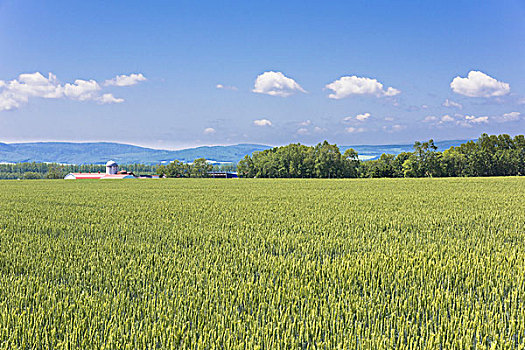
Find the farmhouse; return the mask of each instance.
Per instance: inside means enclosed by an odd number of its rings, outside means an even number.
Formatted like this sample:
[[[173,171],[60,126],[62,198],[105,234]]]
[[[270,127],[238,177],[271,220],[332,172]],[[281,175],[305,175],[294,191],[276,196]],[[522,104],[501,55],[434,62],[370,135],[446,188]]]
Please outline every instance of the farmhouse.
[[[106,173],[70,173],[63,178],[69,180],[76,179],[133,179],[137,177],[131,172],[123,171],[118,171],[118,164],[114,161],[111,160],[106,163]]]

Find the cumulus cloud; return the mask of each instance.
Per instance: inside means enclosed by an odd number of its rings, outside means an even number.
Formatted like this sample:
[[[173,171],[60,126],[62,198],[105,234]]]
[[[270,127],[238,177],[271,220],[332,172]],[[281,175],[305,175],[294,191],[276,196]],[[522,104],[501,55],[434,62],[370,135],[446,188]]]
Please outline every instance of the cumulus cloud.
[[[463,108],[462,104],[458,103],[448,99],[446,99],[443,103],[442,105],[445,107],[448,107],[461,109]]]
[[[465,116],[458,115],[457,117],[458,119],[455,124],[464,127],[471,127],[484,123],[488,123],[489,118],[488,117],[488,116],[477,117],[472,115],[463,115]]]
[[[499,122],[507,122],[516,121],[521,119],[521,113],[519,112],[509,112],[511,113],[506,113],[495,119]]]
[[[387,132],[390,133],[398,132],[403,130],[406,129],[406,126],[401,124],[395,124],[391,126],[383,126],[382,129]]]
[[[370,113],[365,113],[363,114],[358,114],[355,118],[360,121],[365,121],[370,117]]]
[[[16,100],[6,95],[2,94],[0,94],[0,111],[7,111],[17,109],[20,105],[19,101]]]
[[[65,96],[73,100],[83,101],[96,99],[98,92],[101,88],[99,84],[96,81],[92,80],[87,81],[83,80],[75,80],[74,84],[70,84],[68,83],[64,85],[64,96]]]
[[[137,73],[132,73],[134,74],[126,75],[119,75],[112,79],[108,80],[106,80],[104,84],[107,86],[120,86],[118,87],[130,86],[138,84],[140,82],[145,81],[147,80],[145,76],[141,73],[135,74]]]
[[[300,135],[305,135],[309,134],[309,132],[307,128],[299,128],[296,133]]]
[[[40,72],[30,74],[20,74],[18,80],[12,80],[6,85],[6,89],[14,94],[27,97],[31,96],[47,98],[58,98],[63,96],[63,89],[58,82],[56,76],[50,72],[47,79]]]
[[[254,125],[259,126],[272,126],[272,122],[269,120],[265,119],[262,119],[258,120],[254,120]]]
[[[470,71],[465,79],[458,76],[454,78],[450,85],[453,91],[456,93],[470,97],[493,97],[507,95],[510,91],[510,85],[507,83],[501,82],[479,71]]]
[[[488,116],[477,117],[472,115],[468,115],[456,114],[453,116],[447,114],[440,117],[430,115],[424,118],[423,122],[431,123],[437,126],[453,126],[472,127],[476,125],[487,123],[490,121]]]
[[[395,131],[400,131],[406,129],[406,126],[400,124],[396,124],[394,125],[393,125],[391,129],[393,130],[391,131],[397,132]]]
[[[389,87],[385,90],[382,83],[374,79],[364,77],[350,76],[344,76],[339,79],[331,83],[326,85],[326,88],[334,91],[328,97],[332,99],[341,99],[353,95],[373,95],[378,97],[389,96],[394,96],[400,94],[401,91],[391,87]]]
[[[499,122],[500,123],[516,121],[521,119],[521,112],[511,112],[496,116],[485,116],[477,117],[473,115],[468,115],[456,114],[453,116],[445,115],[440,118],[433,116],[428,116],[422,121],[427,122],[432,122],[437,125],[453,125],[465,127],[472,127],[478,125],[489,123],[491,121]]]
[[[209,128],[205,128],[203,131],[204,134],[212,134],[216,133],[216,130],[214,128],[208,127]]]
[[[423,119],[423,122],[434,122],[438,120],[439,118],[435,116],[431,115],[427,116]]]
[[[359,127],[360,128],[354,127],[349,127],[345,128],[345,131],[349,133],[358,133],[366,131],[365,128]]]
[[[477,124],[478,123],[487,123],[488,121],[488,116],[478,117],[466,115],[464,117],[466,121]]]
[[[318,133],[322,133],[328,131],[324,128],[320,127],[317,126],[313,128],[314,132]]]
[[[366,121],[371,115],[370,113],[364,113],[354,116],[348,116],[344,118],[343,117],[343,122],[347,124],[353,124]]]
[[[308,126],[312,124],[311,120],[308,120],[304,121],[300,123],[299,122],[299,126]]]
[[[230,86],[221,84],[217,84],[216,87],[217,89],[221,89],[228,90],[236,91],[239,89],[235,86]]]
[[[268,71],[261,74],[257,77],[254,86],[253,92],[275,96],[287,97],[297,92],[301,92],[306,93],[306,92],[296,81],[291,78],[287,77],[281,72]]]
[[[0,80],[0,111],[4,111],[13,110],[28,102],[32,98],[61,99],[68,99],[78,101],[95,101],[102,104],[115,103],[120,103],[124,101],[122,98],[116,98],[112,94],[106,93],[101,95],[102,86],[96,81],[78,79],[71,83],[61,84],[57,79],[55,75],[51,73],[46,77],[39,72],[20,74],[17,79],[6,82]],[[126,86],[133,85],[128,82],[120,82],[118,86]],[[143,78],[142,74],[137,74],[139,80]],[[118,76],[128,78],[130,76]]]
[[[20,74],[18,78],[7,82],[3,82],[0,86],[0,110],[12,110],[18,108],[23,104],[28,102],[29,98],[36,97],[52,99],[64,97],[64,88],[58,83],[55,75],[49,73],[48,77],[43,76],[40,72],[25,74]]]
[[[97,98],[97,101],[102,104],[120,103],[124,102],[124,99],[115,97],[111,94],[109,93],[107,93]]]
[[[448,115],[445,115],[440,118],[440,122],[443,123],[452,122],[456,120],[452,117],[453,116]]]

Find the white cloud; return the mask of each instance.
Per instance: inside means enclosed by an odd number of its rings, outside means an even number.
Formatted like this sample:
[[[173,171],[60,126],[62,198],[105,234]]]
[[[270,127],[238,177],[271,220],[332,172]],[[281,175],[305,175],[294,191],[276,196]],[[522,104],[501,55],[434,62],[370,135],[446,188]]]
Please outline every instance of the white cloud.
[[[426,117],[423,120],[423,122],[434,122],[438,120],[438,117],[430,115]]]
[[[94,80],[87,80],[77,79],[72,83],[60,84],[55,75],[50,72],[46,78],[40,72],[20,74],[17,79],[12,80],[8,82],[0,81],[0,111],[13,110],[28,102],[30,98],[35,98],[58,99],[64,98],[79,101],[96,101],[103,104],[112,103],[120,103],[124,101],[123,99],[114,97],[113,95],[108,93],[100,95],[102,88],[98,82]],[[145,80],[141,73],[129,76],[118,76],[129,78],[136,75],[133,79]],[[118,86],[127,86],[131,84],[121,80]]]
[[[297,134],[301,135],[305,135],[309,134],[309,133],[308,129],[304,128],[301,128],[297,130]]]
[[[124,102],[124,99],[115,97],[111,94],[109,93],[107,93],[97,98],[97,101],[102,104],[120,103]]]
[[[455,102],[448,99],[447,99],[443,102],[442,106],[447,107],[449,107],[461,109],[464,107],[459,103]]]
[[[453,116],[447,114],[439,118],[435,116],[427,116],[422,122],[430,122],[438,126],[444,126],[446,125],[451,126],[455,125],[465,127],[472,127],[480,124],[489,122],[489,117],[486,116],[478,117],[471,115],[467,115],[457,114]]]
[[[7,111],[17,109],[20,105],[21,102],[27,102],[27,98],[26,97],[26,101],[22,101],[14,99],[10,94],[2,92],[1,94],[0,92],[0,111]]]
[[[306,93],[306,92],[296,81],[291,78],[287,77],[281,72],[268,71],[261,74],[257,77],[254,86],[253,92],[275,96],[287,97],[297,92],[301,92]]]
[[[486,123],[488,123],[488,119],[490,119],[486,116],[480,117],[471,116],[467,115],[464,116],[458,115],[458,119],[455,124],[464,127],[472,127],[477,124]]]
[[[138,84],[140,82],[145,81],[147,80],[145,76],[141,73],[136,74],[135,73],[128,75],[119,75],[112,79],[108,80],[106,80],[104,84],[107,86],[120,86],[118,87],[130,86]]]
[[[440,123],[452,122],[456,120],[455,119],[449,115],[443,115],[440,119]]]
[[[3,88],[2,94],[4,98],[14,100],[18,102],[27,102],[30,97],[53,98],[59,98],[63,96],[63,89],[57,81],[56,76],[50,73],[49,74],[48,78],[44,77],[41,73],[37,72],[36,73],[26,74],[20,74],[18,78],[3,84],[2,88]]]
[[[68,84],[70,83],[65,84],[64,89],[64,95],[69,98],[73,100],[84,101],[89,100],[93,100],[97,97],[98,91],[102,89],[96,81],[92,80],[87,81],[83,80],[75,80],[74,84]]]
[[[358,114],[355,118],[360,121],[365,121],[370,117],[370,113],[365,113],[363,114]]]
[[[391,129],[395,132],[398,131],[404,130],[406,127],[406,126],[398,124],[394,124],[396,125],[393,125]]]
[[[299,122],[299,126],[308,126],[312,124],[311,120],[308,120],[304,121],[300,123]]]
[[[64,89],[57,81],[56,76],[50,73],[47,78],[38,72],[27,74],[20,74],[18,78],[7,82],[3,82],[0,86],[0,111],[5,110],[13,110],[28,102],[30,97],[51,98],[60,98],[64,96]]]
[[[238,89],[238,88],[234,86],[230,86],[221,84],[217,84],[216,87],[217,89],[221,89],[228,90],[237,91]]]
[[[332,99],[341,99],[353,95],[366,95],[364,94],[374,95],[378,97],[387,96],[393,96],[397,95],[401,92],[395,88],[389,87],[385,90],[383,84],[374,79],[364,77],[350,76],[344,76],[339,79],[331,83],[326,85],[326,88],[334,91],[328,97]]]
[[[472,127],[476,125],[486,124],[492,121],[498,122],[500,123],[516,121],[521,119],[521,112],[511,112],[498,116],[491,116],[493,117],[485,116],[477,117],[473,115],[469,115],[455,114],[454,117],[449,115],[445,115],[440,118],[433,116],[429,116],[422,121],[433,122],[437,125],[455,125],[465,127]]]
[[[500,116],[495,118],[498,122],[507,122],[516,121],[521,119],[521,113],[519,112],[509,112],[511,113],[506,113]]]
[[[355,116],[350,116],[343,118],[343,122],[350,124],[355,124],[356,121],[361,122],[363,122],[367,120],[371,115],[370,113],[362,113],[364,114],[359,114],[354,117]]]
[[[384,120],[387,121],[394,121],[394,117],[387,116],[389,117],[385,117]]]
[[[509,112],[511,113],[507,113],[503,114],[503,118],[510,121],[518,120],[520,117],[521,113],[519,112]]]
[[[498,81],[482,72],[478,71],[469,71],[467,78],[462,78],[458,76],[454,78],[450,85],[453,91],[456,93],[470,97],[487,97],[502,96],[508,94],[510,91],[510,84]]]
[[[205,134],[212,134],[216,133],[216,130],[214,128],[208,127],[209,128],[205,128],[203,132]]]
[[[364,132],[365,130],[364,128],[360,127],[359,128],[353,127],[347,127],[349,128],[345,128],[345,131],[349,133],[357,133]]]
[[[269,120],[265,119],[262,119],[258,120],[254,120],[254,125],[259,126],[272,126],[272,122]]]
[[[382,129],[387,132],[389,133],[398,132],[403,130],[407,128],[406,127],[405,125],[398,124],[394,124],[396,125],[388,126],[383,126]]]
[[[321,133],[327,131],[325,128],[320,127],[316,126],[315,128],[314,126],[314,132],[319,133]]]
[[[390,87],[388,87],[387,91],[383,94],[386,96],[390,96],[388,97],[395,96],[401,93],[401,91],[397,89]]]
[[[464,117],[466,121],[470,122],[471,123],[487,123],[488,121],[488,116],[478,117],[466,115]]]

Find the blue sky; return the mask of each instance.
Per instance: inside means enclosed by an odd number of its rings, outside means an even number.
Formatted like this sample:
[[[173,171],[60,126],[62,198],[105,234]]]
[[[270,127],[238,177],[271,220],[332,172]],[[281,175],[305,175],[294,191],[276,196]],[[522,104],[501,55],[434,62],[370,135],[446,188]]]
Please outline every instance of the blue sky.
[[[0,1],[0,142],[64,140],[69,141],[116,141],[161,148],[177,148],[200,145],[255,143],[278,145],[294,142],[312,144],[326,139],[339,145],[404,143],[431,138],[438,140],[473,138],[483,133],[525,133],[525,3],[521,1],[333,1],[198,2],[188,1],[143,2],[135,1]]]

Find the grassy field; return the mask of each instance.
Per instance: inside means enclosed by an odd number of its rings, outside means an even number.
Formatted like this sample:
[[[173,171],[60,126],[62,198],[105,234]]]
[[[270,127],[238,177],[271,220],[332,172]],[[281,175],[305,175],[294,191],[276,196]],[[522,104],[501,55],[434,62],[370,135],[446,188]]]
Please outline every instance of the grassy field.
[[[523,349],[525,345],[525,178],[475,178],[467,179],[277,180],[205,180],[55,181],[0,181],[0,349],[80,348],[135,349],[143,348],[240,349],[417,349],[490,348]]]

